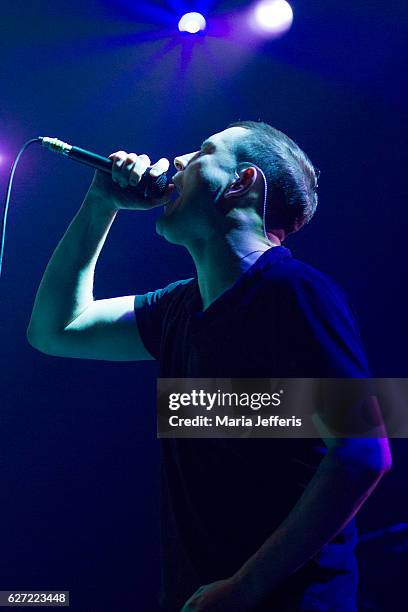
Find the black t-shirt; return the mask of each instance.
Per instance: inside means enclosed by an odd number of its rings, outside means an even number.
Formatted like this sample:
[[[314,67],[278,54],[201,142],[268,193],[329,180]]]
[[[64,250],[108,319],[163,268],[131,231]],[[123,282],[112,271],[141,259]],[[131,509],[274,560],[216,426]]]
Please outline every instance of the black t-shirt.
[[[145,346],[159,362],[161,377],[303,378],[314,377],[366,377],[370,375],[354,314],[343,291],[325,275],[294,258],[286,247],[273,247],[267,251],[227,290],[204,311],[196,278],[175,282],[162,289],[136,297],[136,315],[138,327]],[[161,440],[161,506],[163,567],[161,602],[167,612],[178,612],[190,595],[200,586],[233,575],[263,543],[289,513],[313,475],[326,450],[322,441],[310,439],[165,439]],[[356,585],[354,549],[356,538],[353,520],[335,539],[271,594],[270,604],[258,609],[275,609],[328,610],[353,610]],[[337,608],[339,592],[344,604]]]

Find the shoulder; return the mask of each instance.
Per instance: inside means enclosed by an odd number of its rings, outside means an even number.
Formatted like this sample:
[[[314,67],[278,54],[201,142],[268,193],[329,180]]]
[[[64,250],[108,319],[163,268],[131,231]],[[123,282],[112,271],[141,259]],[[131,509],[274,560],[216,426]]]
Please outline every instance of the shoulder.
[[[294,258],[287,257],[268,269],[266,286],[269,286],[268,296],[275,314],[275,323],[281,338],[280,343],[281,351],[290,346],[289,357],[296,365],[295,371],[312,376],[370,376],[369,369],[354,308],[343,288],[329,276],[310,265]]]
[[[307,298],[311,298],[339,302],[347,302],[348,298],[342,287],[328,275],[322,272],[316,268],[300,260],[293,257],[284,257],[270,265],[265,267],[264,274],[265,285],[268,289],[278,291],[286,295],[290,295]]]
[[[348,327],[357,331],[359,327],[357,314],[353,305],[344,289],[328,275],[301,260],[291,257],[285,257],[274,265],[269,266],[264,276],[263,291],[264,298],[271,301],[276,311],[282,319],[305,321],[318,323],[323,326],[342,328]]]

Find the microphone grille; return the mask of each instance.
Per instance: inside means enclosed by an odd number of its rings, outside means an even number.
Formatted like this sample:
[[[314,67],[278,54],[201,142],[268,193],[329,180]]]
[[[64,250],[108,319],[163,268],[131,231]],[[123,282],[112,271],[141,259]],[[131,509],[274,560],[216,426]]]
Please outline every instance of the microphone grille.
[[[146,198],[159,198],[163,195],[166,190],[169,180],[165,172],[157,177],[152,177],[150,174],[150,167],[144,173],[137,187],[143,193]]]

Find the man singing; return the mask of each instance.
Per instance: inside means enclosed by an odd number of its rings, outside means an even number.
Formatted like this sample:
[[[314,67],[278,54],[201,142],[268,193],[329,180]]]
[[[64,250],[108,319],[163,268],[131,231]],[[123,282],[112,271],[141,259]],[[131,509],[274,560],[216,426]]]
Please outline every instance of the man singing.
[[[97,172],[82,205],[49,262],[38,291],[28,331],[29,342],[40,351],[57,356],[109,360],[158,360],[161,377],[273,378],[278,377],[364,378],[370,376],[357,325],[344,293],[328,277],[296,259],[281,243],[310,220],[317,206],[317,177],[309,158],[289,137],[264,123],[238,122],[204,141],[200,150],[174,158],[176,172],[164,198],[144,200],[134,189],[147,167],[155,177],[169,170],[165,158],[152,165],[148,156],[114,152],[112,176]],[[161,439],[162,586],[159,606],[169,612],[226,612],[253,611],[352,612],[356,610],[357,571],[354,550],[356,542],[354,515],[392,463],[387,438],[349,438],[325,439]],[[195,263],[196,276],[143,295],[93,300],[94,268],[112,222],[120,209],[139,211],[162,205],[165,209],[155,224],[158,233],[171,243],[185,246]]]

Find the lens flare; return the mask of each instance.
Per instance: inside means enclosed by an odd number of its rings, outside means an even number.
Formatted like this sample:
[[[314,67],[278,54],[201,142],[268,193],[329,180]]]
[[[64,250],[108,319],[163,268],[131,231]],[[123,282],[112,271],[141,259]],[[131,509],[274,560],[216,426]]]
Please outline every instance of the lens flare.
[[[201,31],[204,31],[206,27],[206,21],[202,14],[195,12],[191,12],[184,15],[180,20],[178,26],[180,32],[186,32],[191,34],[195,34]]]
[[[285,0],[263,0],[255,6],[253,13],[253,25],[258,31],[273,36],[278,36],[283,34],[290,29],[293,22],[293,12],[289,3]]]

